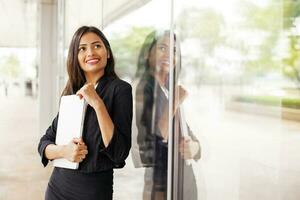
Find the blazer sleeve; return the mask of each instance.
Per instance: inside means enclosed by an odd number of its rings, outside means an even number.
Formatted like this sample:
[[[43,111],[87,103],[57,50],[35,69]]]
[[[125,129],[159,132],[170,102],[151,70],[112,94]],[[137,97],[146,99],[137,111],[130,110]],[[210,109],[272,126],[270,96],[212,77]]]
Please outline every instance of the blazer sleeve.
[[[147,167],[152,166],[153,166],[154,162],[155,148],[155,144],[156,138],[154,134],[152,134],[151,128],[152,124],[153,102],[153,90],[147,83],[143,89],[143,99],[142,106],[137,109],[141,110],[141,116],[139,120],[137,120],[138,133],[137,137],[137,141],[139,146],[139,150],[140,156],[143,166]]]
[[[132,87],[127,83],[122,82],[122,84],[118,85],[115,89],[113,100],[113,108],[111,116],[114,126],[113,135],[111,140],[107,147],[104,146],[103,141],[101,144],[100,151],[105,154],[106,154],[109,159],[113,162],[115,167],[118,168],[125,166],[125,160],[129,154],[131,146],[131,132],[133,112]]]
[[[56,132],[57,129],[58,115],[57,115],[52,122],[51,126],[47,129],[45,134],[41,137],[38,147],[38,151],[41,157],[41,161],[44,166],[45,167],[46,167],[49,161],[46,157],[45,154],[45,148],[50,144],[55,144]]]

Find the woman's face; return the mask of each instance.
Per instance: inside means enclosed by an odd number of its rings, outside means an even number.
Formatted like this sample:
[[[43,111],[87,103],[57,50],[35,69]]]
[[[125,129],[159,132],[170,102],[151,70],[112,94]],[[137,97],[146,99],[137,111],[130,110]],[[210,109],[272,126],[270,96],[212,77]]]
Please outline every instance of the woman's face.
[[[151,68],[155,69],[156,73],[157,72],[169,73],[170,69],[170,61],[169,46],[170,44],[169,37],[165,36],[161,38],[157,41],[157,42],[152,48],[149,55],[149,64]]]
[[[103,72],[104,75],[104,70],[107,64],[107,60],[110,56],[103,42],[98,35],[92,32],[88,32],[83,35],[80,40],[78,55],[78,60],[81,68],[84,72],[86,74],[98,74],[102,72]]]

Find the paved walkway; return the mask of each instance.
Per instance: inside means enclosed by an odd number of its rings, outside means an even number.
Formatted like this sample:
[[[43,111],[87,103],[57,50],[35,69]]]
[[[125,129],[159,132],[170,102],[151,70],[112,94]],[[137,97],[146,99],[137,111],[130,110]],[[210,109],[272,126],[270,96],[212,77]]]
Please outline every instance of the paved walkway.
[[[32,98],[14,94],[6,98],[4,94],[0,94],[0,150],[1,154],[0,167],[0,200],[41,200],[44,198],[44,194],[47,183],[52,170],[51,165],[43,169],[37,150],[40,134],[38,131],[38,100]],[[130,156],[126,167],[120,170],[115,170],[114,193],[114,199],[141,199],[141,195],[143,184],[143,169],[135,169],[132,164]]]
[[[37,107],[37,101],[31,98],[16,96],[7,98],[1,95],[0,102],[0,149],[1,154],[0,169],[0,200],[39,200],[43,199],[44,191],[51,168],[44,169],[40,162],[40,158],[38,157],[37,148],[39,137],[37,130],[38,130]]]
[[[191,128],[200,140],[202,148],[202,159],[193,165],[198,185],[199,199],[214,200],[255,200],[300,200],[300,194],[299,190],[300,184],[300,123],[291,121],[282,121],[280,115],[275,118],[238,112],[232,112],[228,110],[223,110],[217,102],[213,102],[214,98],[208,99],[211,89],[206,93],[196,93],[188,99],[200,99],[197,105],[191,103],[187,105],[186,111],[193,109],[199,111],[199,116],[188,116]],[[5,97],[0,92],[0,159],[0,200],[42,200],[52,167],[43,168],[37,151],[37,147],[40,136],[38,132],[38,103],[36,99],[22,96]],[[142,200],[143,178],[144,170],[134,168],[129,156],[125,169],[115,170],[114,191],[114,200]]]

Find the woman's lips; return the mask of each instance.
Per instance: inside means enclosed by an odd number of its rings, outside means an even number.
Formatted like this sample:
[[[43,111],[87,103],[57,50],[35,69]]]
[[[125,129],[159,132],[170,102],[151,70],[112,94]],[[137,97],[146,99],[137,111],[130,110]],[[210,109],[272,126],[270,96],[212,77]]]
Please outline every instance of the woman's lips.
[[[91,60],[87,60],[86,63],[90,65],[93,65],[98,63],[99,61],[99,59],[89,59]]]
[[[159,61],[158,64],[159,65],[169,65],[170,64],[168,60],[161,60],[163,61]]]

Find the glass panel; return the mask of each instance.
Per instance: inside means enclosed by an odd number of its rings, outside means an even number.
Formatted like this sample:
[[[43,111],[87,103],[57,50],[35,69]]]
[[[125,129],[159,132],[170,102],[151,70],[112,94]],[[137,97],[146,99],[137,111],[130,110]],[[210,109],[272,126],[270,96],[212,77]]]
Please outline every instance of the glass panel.
[[[298,104],[299,94],[298,64],[299,60],[299,1],[254,0],[197,1],[193,0],[181,1],[175,0],[175,20],[177,37],[175,42],[181,45],[181,65],[180,74],[177,85],[181,85],[188,94],[182,102],[180,93],[175,97],[185,112],[185,119],[188,126],[187,132],[195,135],[188,137],[187,143],[178,142],[178,149],[180,156],[182,151],[187,158],[191,158],[191,165],[184,164],[177,167],[184,166],[179,177],[178,185],[183,187],[182,194],[178,194],[179,199],[232,199],[299,199],[300,194],[297,189],[299,185],[299,158],[297,141],[299,130]],[[197,152],[200,144],[201,157],[197,157]]]
[[[164,139],[158,127],[160,119],[163,117],[162,111],[167,114],[164,120],[164,127],[166,134],[168,127],[168,99],[162,88],[167,90],[168,72],[165,74],[160,87],[156,74],[158,70],[166,70],[169,66],[168,50],[169,46],[169,33],[164,31],[170,27],[170,2],[166,1],[153,0],[110,24],[104,30],[104,31],[112,45],[112,49],[116,58],[116,69],[119,76],[132,84],[134,97],[134,114],[132,138],[132,147],[130,156],[127,160],[127,164],[125,168],[120,170],[115,170],[114,198],[119,199],[152,199],[166,199],[167,191],[167,162],[168,146]],[[104,11],[111,1],[105,1]],[[161,13],[160,16],[152,13]]]

